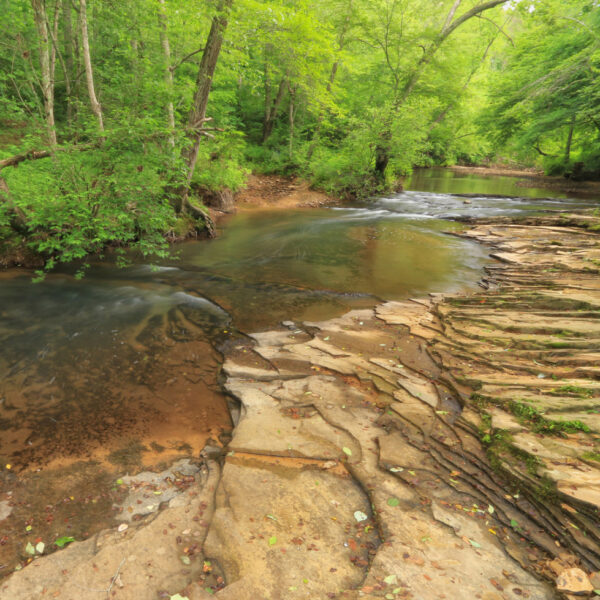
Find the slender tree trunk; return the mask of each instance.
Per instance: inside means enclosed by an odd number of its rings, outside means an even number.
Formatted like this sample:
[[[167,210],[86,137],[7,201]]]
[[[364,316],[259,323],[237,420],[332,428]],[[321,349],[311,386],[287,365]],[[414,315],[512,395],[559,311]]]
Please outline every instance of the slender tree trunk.
[[[297,108],[295,103],[296,91],[296,87],[291,87],[290,85],[289,90],[290,97],[289,108],[289,158],[292,159],[293,157],[294,140],[295,126],[295,119]]]
[[[287,86],[287,72],[282,78],[279,85],[277,93],[272,103],[266,95],[265,100],[265,119],[263,125],[263,132],[262,143],[264,144],[268,140],[272,133],[278,113],[280,107],[284,97]]]
[[[173,72],[171,68],[171,54],[168,36],[168,29],[167,18],[165,10],[165,0],[158,0],[160,5],[159,10],[159,14],[160,40],[162,45],[165,62],[165,81],[169,98],[167,102],[167,114],[168,126],[171,133],[169,137],[169,143],[173,148],[175,145],[174,133],[175,127],[174,105],[172,100],[173,86]]]
[[[81,38],[88,93],[92,110],[98,121],[99,131],[104,132],[104,126],[102,109],[96,95],[89,43],[86,0],[80,0],[80,22]]]
[[[67,121],[69,125],[72,125],[74,114],[72,79],[75,75],[74,62],[74,50],[72,24],[72,19],[71,4],[69,0],[63,1],[63,23],[64,45],[64,54],[65,58],[64,63],[65,79],[67,90]]]
[[[43,0],[32,0],[32,5],[36,27],[38,32],[39,44],[39,55],[41,75],[41,86],[43,99],[44,113],[48,134],[48,139],[51,146],[56,146],[57,142],[54,111],[54,84],[53,61],[51,57],[49,38],[48,21],[45,8],[45,4]]]
[[[570,124],[567,139],[565,150],[565,162],[570,161],[572,145],[573,138],[575,125],[576,121],[575,117],[573,117]]]
[[[62,52],[61,53],[59,42],[59,26],[61,18],[61,10],[63,11],[62,16],[64,22],[65,8],[68,2],[63,5],[62,0],[56,0],[53,24],[51,31],[52,51],[50,59],[50,68],[53,79],[55,79],[56,58],[60,61],[64,77],[67,105],[67,121],[70,126],[72,119],[71,102],[71,82],[72,70],[68,67]],[[73,50],[65,43],[70,54]],[[70,18],[70,11],[67,13]],[[49,23],[46,24],[50,27]]]
[[[271,77],[269,67],[269,50],[271,46],[270,44],[265,44],[264,53],[264,95],[265,99],[264,104],[263,133],[263,142],[264,138],[265,124],[270,118],[272,99]]]
[[[180,208],[190,208],[188,200],[189,188],[194,172],[198,156],[203,125],[206,121],[206,112],[213,78],[228,22],[228,12],[234,0],[220,0],[218,7],[218,14],[214,17],[204,50],[196,82],[196,90],[193,103],[188,119],[188,134],[192,143],[190,148],[184,153],[187,169],[187,180],[182,196],[182,204]]]

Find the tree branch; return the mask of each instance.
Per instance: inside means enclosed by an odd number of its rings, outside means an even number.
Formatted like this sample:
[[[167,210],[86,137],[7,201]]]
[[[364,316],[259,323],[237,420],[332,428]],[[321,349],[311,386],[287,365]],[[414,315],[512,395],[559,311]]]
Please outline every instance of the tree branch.
[[[477,5],[452,22],[442,30],[441,38],[442,40],[446,38],[455,30],[468,20],[480,14],[481,13],[506,3],[509,0],[490,0],[488,1]]]
[[[507,38],[513,47],[515,46],[514,41],[511,36],[510,36],[505,32],[503,28],[494,21],[483,15],[480,14],[476,16],[481,19],[485,20],[493,24],[498,30],[501,33]]]
[[[205,48],[203,47],[196,50],[194,51],[184,57],[174,65],[169,67],[169,71],[173,72],[182,64],[198,53],[203,52]]]

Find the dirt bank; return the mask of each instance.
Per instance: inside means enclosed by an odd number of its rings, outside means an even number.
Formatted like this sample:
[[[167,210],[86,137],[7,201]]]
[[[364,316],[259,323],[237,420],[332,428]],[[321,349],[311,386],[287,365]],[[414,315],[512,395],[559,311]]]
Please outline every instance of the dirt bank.
[[[340,204],[340,200],[332,197],[322,192],[311,189],[309,183],[295,177],[289,178],[273,175],[251,175],[248,181],[246,188],[236,195],[236,207],[240,210],[260,208],[264,209],[279,208],[283,209],[296,208],[313,208],[325,206],[334,206]]]

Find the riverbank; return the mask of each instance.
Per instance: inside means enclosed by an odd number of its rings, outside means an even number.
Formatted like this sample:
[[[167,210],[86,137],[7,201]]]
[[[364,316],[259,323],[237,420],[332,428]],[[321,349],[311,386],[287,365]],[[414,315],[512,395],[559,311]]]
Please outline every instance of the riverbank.
[[[238,210],[253,209],[268,209],[315,208],[341,205],[341,200],[317,190],[312,189],[307,181],[294,177],[285,177],[274,175],[251,175],[248,179],[245,188],[235,196],[235,205]]]
[[[591,596],[600,568],[600,535],[597,530],[600,482],[597,365],[599,289],[598,218],[574,216],[480,223],[461,234],[490,246],[497,261],[488,268],[481,293],[388,303],[323,322],[291,323],[226,345],[225,388],[233,399],[234,438],[225,449],[206,448],[202,474],[158,514],[40,559],[3,583],[0,589],[10,597],[37,598],[41,589],[50,597],[81,598],[82,589],[108,589],[117,598],[152,598],[159,593],[241,600],[260,597],[289,598],[552,598],[568,592]]]

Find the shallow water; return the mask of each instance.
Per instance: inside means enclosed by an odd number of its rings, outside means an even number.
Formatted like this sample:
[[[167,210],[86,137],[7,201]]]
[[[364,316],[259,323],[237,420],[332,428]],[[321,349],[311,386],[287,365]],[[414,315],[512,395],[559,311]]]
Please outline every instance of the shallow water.
[[[433,292],[465,291],[476,287],[488,258],[486,248],[444,233],[462,227],[446,219],[461,216],[486,216],[563,209],[580,205],[580,201],[475,196],[467,199],[446,192],[475,194],[506,193],[511,186],[502,178],[457,177],[432,173],[413,176],[412,190],[363,205],[337,209],[244,212],[228,219],[221,236],[217,240],[185,243],[173,249],[174,257],[155,268],[141,263],[122,270],[107,262],[94,265],[82,281],[74,279],[75,268],[49,275],[43,283],[31,284],[31,273],[14,271],[0,276],[0,465],[11,465],[0,469],[0,501],[15,504],[3,547],[0,531],[0,565],[12,563],[21,548],[23,524],[32,515],[36,537],[69,534],[83,537],[112,522],[111,482],[121,474],[166,462],[183,453],[197,455],[208,439],[222,443],[231,427],[227,405],[218,385],[219,345],[243,331],[257,331],[283,320],[323,319],[385,299],[401,299]],[[63,511],[66,499],[74,504],[62,530],[43,517],[50,504]],[[92,506],[86,498],[96,495]]]

